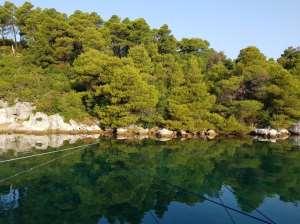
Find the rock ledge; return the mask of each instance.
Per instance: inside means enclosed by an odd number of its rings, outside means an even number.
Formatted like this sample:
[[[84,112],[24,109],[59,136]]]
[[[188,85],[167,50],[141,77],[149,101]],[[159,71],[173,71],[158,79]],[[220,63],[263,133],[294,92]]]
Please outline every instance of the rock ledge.
[[[11,133],[68,133],[72,133],[76,134],[81,133],[101,133],[101,128],[96,124],[88,125],[71,120],[69,122],[65,122],[63,117],[58,114],[48,116],[47,114],[40,112],[35,112],[35,107],[31,103],[25,102],[18,102],[14,105],[10,106],[5,102],[1,101],[0,104],[0,132]]]

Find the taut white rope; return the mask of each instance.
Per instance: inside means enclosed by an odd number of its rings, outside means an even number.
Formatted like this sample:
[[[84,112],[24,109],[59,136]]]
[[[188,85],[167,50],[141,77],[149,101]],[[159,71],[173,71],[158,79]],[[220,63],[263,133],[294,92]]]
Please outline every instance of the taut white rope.
[[[0,161],[0,164],[14,161],[19,160],[30,158],[41,156],[52,154],[60,152],[68,151],[70,150],[79,148],[89,146],[98,144],[100,142],[96,142],[96,143],[87,144],[74,147],[64,149],[48,152],[37,154],[26,156],[14,158]]]

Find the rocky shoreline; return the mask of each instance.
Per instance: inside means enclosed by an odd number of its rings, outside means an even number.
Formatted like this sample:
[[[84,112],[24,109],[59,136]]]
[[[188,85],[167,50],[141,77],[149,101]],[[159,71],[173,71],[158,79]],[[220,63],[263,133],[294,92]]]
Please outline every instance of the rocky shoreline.
[[[58,114],[48,116],[47,114],[40,112],[35,112],[35,107],[31,103],[25,102],[18,102],[12,106],[8,106],[8,103],[1,101],[0,104],[0,133],[17,133],[40,134],[53,133],[68,134],[95,133],[99,133],[102,131],[95,121],[95,123],[89,125],[81,123],[71,120],[69,122],[65,122],[63,118]]]
[[[15,105],[9,106],[7,102],[0,100],[0,133],[7,134],[11,133],[20,134],[40,135],[49,134],[67,134],[71,135],[86,134],[97,134],[100,136],[115,137],[118,139],[127,139],[134,138],[138,139],[157,138],[161,140],[167,140],[177,138],[187,139],[191,138],[214,139],[218,134],[215,130],[209,129],[199,132],[188,132],[184,130],[177,131],[169,130],[165,128],[145,128],[134,125],[112,129],[101,129],[96,120],[91,124],[80,123],[72,120],[65,122],[63,117],[58,114],[48,116],[47,114],[40,112],[35,112],[36,108],[31,103],[25,102],[16,102]],[[257,137],[259,139],[285,139],[292,135],[300,135],[300,121],[288,130],[286,129],[273,129],[269,128],[265,129],[255,129],[250,134]]]
[[[250,134],[250,135],[254,136],[258,139],[267,139],[274,140],[278,139],[279,140],[283,140],[288,138],[291,136],[299,136],[300,134],[300,122],[299,122],[295,124],[288,130],[289,129],[281,129],[263,128],[258,128],[253,130]]]
[[[97,121],[95,121],[91,124],[80,123],[72,120],[65,122],[63,117],[58,114],[48,116],[47,114],[40,112],[35,112],[36,108],[29,102],[16,102],[15,105],[9,106],[7,102],[3,101],[0,101],[0,133],[6,134],[10,133],[19,134],[41,135],[48,134],[98,134],[101,136],[115,137],[119,139],[134,138],[142,139],[151,138],[170,139],[179,137],[184,138],[205,138],[212,139],[216,137],[217,133],[213,130],[208,130],[198,133],[191,133],[184,131],[177,132],[163,128],[153,128],[149,129],[133,125],[126,127],[122,127],[114,129],[109,128],[103,129],[100,128]]]

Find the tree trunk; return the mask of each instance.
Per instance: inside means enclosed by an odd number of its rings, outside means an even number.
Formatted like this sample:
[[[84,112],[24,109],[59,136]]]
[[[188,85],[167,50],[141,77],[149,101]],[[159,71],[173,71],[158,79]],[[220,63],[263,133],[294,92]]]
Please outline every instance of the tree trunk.
[[[11,16],[11,28],[13,32],[14,39],[14,43],[16,49],[17,47],[17,37],[15,25],[15,21],[14,16],[15,12],[13,9]]]
[[[16,47],[17,45],[17,38],[16,34],[17,36],[14,24],[12,24],[12,28],[14,37],[14,42]]]
[[[15,50],[14,45],[11,45],[13,57],[14,56],[16,55],[16,51]]]

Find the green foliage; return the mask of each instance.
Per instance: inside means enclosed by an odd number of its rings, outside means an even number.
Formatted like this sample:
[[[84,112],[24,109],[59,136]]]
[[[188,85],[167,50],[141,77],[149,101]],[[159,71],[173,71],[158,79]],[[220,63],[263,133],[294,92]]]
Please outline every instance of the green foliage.
[[[70,80],[65,74],[57,69],[52,70],[48,69],[47,71],[29,64],[25,63],[22,57],[7,56],[3,57],[0,56],[0,97],[6,99],[12,103],[17,99],[21,101],[27,101],[32,102],[36,105],[38,110],[51,114],[56,113],[60,113],[68,119],[86,120],[90,119],[90,117],[81,101],[81,94],[72,91]]]
[[[218,97],[219,102],[224,103],[230,102],[231,101],[237,98],[238,93],[239,95],[239,90],[242,82],[242,78],[241,77],[233,76],[228,79],[223,79],[215,83],[215,89],[216,94]]]
[[[183,128],[191,131],[204,130],[213,126],[207,121],[207,119],[209,112],[213,105],[215,101],[215,97],[210,95],[208,92],[206,84],[204,83],[203,76],[201,72],[199,64],[197,62],[196,58],[192,57],[186,61],[184,72],[185,72],[183,82],[178,84],[177,86],[172,87],[168,101],[168,105],[167,109],[169,117],[169,123],[171,128],[179,129]]]
[[[153,73],[153,64],[151,59],[146,49],[143,45],[138,45],[136,46],[131,48],[129,51],[128,57],[129,57],[133,60],[135,67],[139,69],[141,73],[142,73],[146,76],[148,76]],[[152,77],[148,77],[149,79]]]
[[[186,39],[188,38],[183,38],[179,43],[179,48],[181,53],[186,54],[199,54],[203,51],[208,49],[209,43],[208,41],[203,40],[196,38]]]
[[[118,127],[137,123],[147,125],[148,122],[147,117],[155,112],[155,107],[157,103],[158,94],[154,87],[149,85],[142,79],[142,75],[140,73],[128,59],[121,59],[103,54],[94,50],[90,50],[83,54],[75,61],[74,66],[75,71],[79,74],[79,81],[83,80],[87,85],[87,89],[92,89],[93,91],[89,94],[93,99],[97,99],[94,103],[93,111],[100,120],[100,123],[104,126]]]
[[[222,128],[221,129],[224,133],[236,135],[243,135],[248,133],[249,131],[250,133],[250,128],[245,125],[242,123],[236,120],[237,119],[233,116],[231,116],[227,119],[226,119],[224,123]]]
[[[260,51],[258,48],[252,46],[241,50],[239,55],[236,61],[238,63],[240,63],[246,66],[259,64],[265,62],[266,58]]]
[[[156,39],[158,46],[159,53],[164,54],[170,54],[175,53],[176,49],[176,41],[175,37],[171,34],[171,31],[167,25],[163,25],[161,28],[156,31],[155,39]]]
[[[26,2],[18,7],[9,1],[0,6],[0,33],[1,37],[0,48],[0,97],[12,101],[16,99],[32,101],[42,110],[49,113],[60,113],[69,118],[88,120],[93,116],[99,119],[102,126],[114,127],[135,124],[150,126],[164,126],[174,129],[185,129],[191,131],[199,131],[210,128],[216,128],[224,132],[243,132],[254,126],[286,127],[300,119],[300,59],[299,48],[289,47],[277,61],[267,59],[258,48],[251,46],[241,50],[236,60],[228,59],[223,52],[218,52],[211,48],[208,41],[198,38],[184,38],[178,41],[166,24],[157,29],[152,29],[143,18],[132,20],[128,18],[123,19],[114,15],[106,22],[95,12],[87,13],[78,10],[69,15],[50,9],[35,8],[31,3]]]
[[[94,120],[86,111],[86,109],[82,101],[82,94],[72,91],[65,93],[59,93],[55,91],[50,91],[45,94],[46,95],[41,96],[41,99],[36,103],[37,107],[37,110],[42,111],[44,111],[50,114],[58,113],[63,116],[66,120],[70,120],[71,119],[81,121],[87,123],[88,123],[93,120]]]
[[[259,117],[259,113],[260,113],[263,107],[263,105],[261,102],[254,100],[242,100],[240,101],[233,101],[232,103],[233,109],[233,113],[231,113],[235,115],[236,119],[237,118],[242,122],[249,124],[251,124],[253,127],[257,120],[255,120]]]
[[[228,196],[221,194],[225,184],[235,192],[229,194],[233,202],[237,203],[236,207],[249,213],[268,205],[270,195],[277,195],[272,200],[273,204],[279,203],[281,207],[296,208],[292,205],[300,200],[300,178],[299,174],[300,166],[300,153],[296,150],[291,142],[271,144],[246,140],[221,140],[219,141],[202,141],[196,140],[161,143],[146,141],[141,144],[128,143],[112,140],[103,140],[98,144],[72,153],[67,152],[57,155],[46,155],[28,160],[20,160],[16,163],[6,163],[1,165],[1,178],[14,177],[0,183],[0,188],[3,195],[12,187],[20,193],[18,208],[4,212],[0,217],[0,223],[61,224],[62,220],[66,223],[99,223],[99,217],[104,217],[112,223],[141,223],[150,211],[161,217],[170,216],[170,207],[175,204],[184,203],[185,211],[190,211],[191,208],[195,209],[195,204],[199,205],[203,200],[199,195],[212,198]],[[200,211],[211,211],[211,204],[202,203]],[[240,219],[237,214],[234,218],[236,223],[244,223],[245,219]],[[200,212],[199,220],[203,217],[207,220],[207,212]],[[14,175],[23,171],[28,171],[26,175]],[[227,213],[218,213],[224,216],[225,221],[228,217]],[[7,152],[1,157],[9,158]],[[182,218],[179,222],[185,223],[186,219]],[[281,217],[283,213],[279,213],[277,217]],[[39,169],[30,169],[37,166]]]
[[[290,71],[299,77],[300,75],[300,50],[299,46],[298,48],[289,47],[289,48],[284,51],[284,52],[278,60],[279,65],[280,64],[286,69]]]

